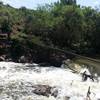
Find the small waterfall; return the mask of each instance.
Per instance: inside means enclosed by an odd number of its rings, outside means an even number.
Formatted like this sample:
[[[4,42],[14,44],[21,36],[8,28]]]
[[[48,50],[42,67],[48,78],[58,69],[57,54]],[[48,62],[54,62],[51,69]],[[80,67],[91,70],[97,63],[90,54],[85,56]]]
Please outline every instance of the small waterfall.
[[[90,96],[91,100],[99,100],[100,98],[100,83],[98,82],[93,82],[90,80],[89,80],[85,82],[82,81],[82,78],[80,72],[79,74],[73,73],[70,69],[58,68],[52,66],[50,67],[39,67],[39,65],[37,64],[25,64],[10,62],[0,62],[0,100],[86,100],[86,97],[89,86],[90,88],[91,93]],[[33,92],[35,84],[36,85],[47,85],[51,87],[55,87],[58,91],[58,95],[55,97],[51,95],[48,96],[38,95]]]

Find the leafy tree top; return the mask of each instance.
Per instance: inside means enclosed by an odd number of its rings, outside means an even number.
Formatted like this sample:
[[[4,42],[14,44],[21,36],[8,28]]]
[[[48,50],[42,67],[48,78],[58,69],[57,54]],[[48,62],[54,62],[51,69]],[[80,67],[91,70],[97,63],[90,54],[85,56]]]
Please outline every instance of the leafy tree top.
[[[76,4],[76,0],[60,0],[61,4],[66,5],[71,5]]]

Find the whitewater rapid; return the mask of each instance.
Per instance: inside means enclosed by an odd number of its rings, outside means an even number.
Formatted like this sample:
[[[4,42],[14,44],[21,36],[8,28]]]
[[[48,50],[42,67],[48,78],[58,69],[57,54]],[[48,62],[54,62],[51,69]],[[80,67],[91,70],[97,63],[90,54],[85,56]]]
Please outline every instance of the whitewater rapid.
[[[0,62],[0,100],[67,100],[66,97],[70,97],[70,99],[68,100],[86,100],[86,97],[89,86],[90,86],[90,90],[91,92],[90,96],[91,100],[100,100],[100,82],[92,82],[91,80],[85,81],[87,82],[82,82],[82,78],[80,73],[78,74],[72,72],[71,70],[62,68],[57,68],[52,66],[50,67],[39,67],[38,64],[25,64],[10,62]],[[58,94],[56,98],[52,96],[47,97],[45,96],[41,96],[37,95],[32,92],[33,90],[32,86],[37,85],[37,84],[46,85],[53,86],[51,87],[56,87],[58,90]]]

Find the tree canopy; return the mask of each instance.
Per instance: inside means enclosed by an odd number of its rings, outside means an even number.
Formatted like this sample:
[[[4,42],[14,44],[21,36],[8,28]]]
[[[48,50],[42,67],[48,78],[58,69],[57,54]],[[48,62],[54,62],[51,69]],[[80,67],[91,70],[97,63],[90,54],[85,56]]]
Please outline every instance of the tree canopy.
[[[57,2],[53,4],[42,6],[39,7],[35,10],[31,10],[24,7],[17,9],[7,5],[4,5],[1,1],[0,4],[0,32],[3,33],[11,33],[11,38],[18,39],[27,37],[30,40],[39,44],[47,45],[55,47],[57,47],[65,49],[69,49],[74,50],[78,53],[84,53],[86,54],[95,52],[96,53],[100,53],[100,29],[100,12],[97,10],[90,7],[80,7],[80,6],[76,4],[76,0],[60,0],[60,2]]]
[[[66,5],[71,5],[76,4],[76,0],[60,0],[61,4]]]

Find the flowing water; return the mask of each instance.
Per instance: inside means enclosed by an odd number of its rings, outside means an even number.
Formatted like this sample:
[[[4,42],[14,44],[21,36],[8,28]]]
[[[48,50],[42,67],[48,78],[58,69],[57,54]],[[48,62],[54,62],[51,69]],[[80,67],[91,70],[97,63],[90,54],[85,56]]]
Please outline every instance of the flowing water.
[[[91,80],[85,81],[87,82],[82,82],[81,74],[72,73],[72,71],[68,69],[51,67],[39,67],[38,64],[25,64],[10,62],[0,62],[0,100],[67,100],[66,97],[70,97],[70,99],[69,100],[82,100],[86,100],[86,97],[89,86],[90,86],[90,90],[91,92],[90,96],[91,100],[100,100],[100,83],[98,82],[92,82]],[[38,84],[47,85],[54,87],[56,87],[58,90],[58,94],[56,98],[50,95],[49,97],[44,96],[40,95],[37,95],[33,93],[33,86]]]

